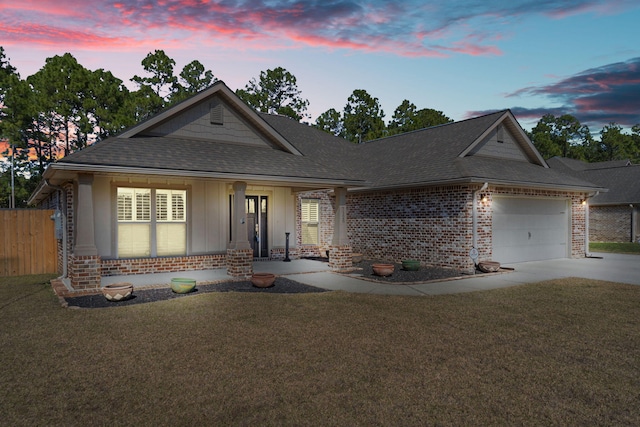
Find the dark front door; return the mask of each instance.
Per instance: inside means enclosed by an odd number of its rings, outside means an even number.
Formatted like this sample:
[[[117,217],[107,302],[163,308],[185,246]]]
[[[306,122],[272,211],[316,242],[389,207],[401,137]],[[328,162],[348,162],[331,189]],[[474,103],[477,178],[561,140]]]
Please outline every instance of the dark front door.
[[[249,241],[253,250],[254,258],[268,257],[268,240],[267,215],[268,201],[267,196],[246,196],[247,228]]]

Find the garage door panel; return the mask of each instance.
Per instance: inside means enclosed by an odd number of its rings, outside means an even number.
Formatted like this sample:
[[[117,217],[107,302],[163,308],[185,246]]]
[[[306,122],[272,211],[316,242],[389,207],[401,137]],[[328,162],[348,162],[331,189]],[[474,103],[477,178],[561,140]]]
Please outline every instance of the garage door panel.
[[[541,199],[507,198],[494,197],[493,206],[493,259],[502,263],[507,263],[562,258],[567,257],[568,231],[568,204],[566,200],[560,199]]]

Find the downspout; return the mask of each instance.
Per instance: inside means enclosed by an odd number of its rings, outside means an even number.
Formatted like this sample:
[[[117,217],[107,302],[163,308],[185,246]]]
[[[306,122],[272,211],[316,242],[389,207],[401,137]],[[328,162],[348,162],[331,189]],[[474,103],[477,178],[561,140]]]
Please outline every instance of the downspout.
[[[632,204],[630,204],[631,212],[631,242],[635,242],[640,243],[640,238],[637,239],[636,236],[638,235],[637,224],[637,217],[638,209],[636,205]]]
[[[477,190],[473,191],[472,210],[472,217],[473,239],[472,243],[473,247],[477,252],[478,241],[477,222],[478,224],[477,213],[477,194],[487,189],[488,187],[488,182],[485,182],[481,188]]]
[[[67,226],[67,210],[66,201],[67,199],[66,190],[62,187],[51,184],[46,178],[44,181],[45,185],[51,188],[56,190],[62,194],[63,199],[61,203],[62,209],[61,208],[63,224],[62,231],[63,239],[62,237],[63,265],[63,271],[62,275],[59,279],[66,279],[68,275],[68,257]]]

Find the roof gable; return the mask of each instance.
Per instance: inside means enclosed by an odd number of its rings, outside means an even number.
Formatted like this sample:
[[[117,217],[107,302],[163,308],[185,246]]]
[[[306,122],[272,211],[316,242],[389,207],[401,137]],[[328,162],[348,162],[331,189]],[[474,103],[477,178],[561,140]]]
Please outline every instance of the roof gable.
[[[270,126],[256,111],[249,107],[232,92],[224,83],[219,81],[207,89],[126,131],[119,136],[120,138],[161,137],[180,138],[205,141],[232,143],[253,146],[269,147],[297,155],[302,155],[296,148]]]
[[[464,150],[458,157],[477,156],[482,156],[510,160],[516,160],[523,161],[548,168],[548,166],[544,160],[510,111],[506,110],[503,114]]]

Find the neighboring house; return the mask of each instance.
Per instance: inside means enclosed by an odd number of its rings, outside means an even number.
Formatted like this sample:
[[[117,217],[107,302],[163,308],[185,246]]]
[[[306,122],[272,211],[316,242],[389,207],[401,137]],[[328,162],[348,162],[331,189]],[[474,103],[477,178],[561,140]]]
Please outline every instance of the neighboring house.
[[[612,242],[627,242],[631,241],[640,242],[640,165],[634,165],[628,160],[588,163],[578,160],[558,157],[547,160],[550,167],[607,188],[607,192],[597,194],[589,200],[589,237],[591,241]]]
[[[59,268],[74,289],[96,288],[103,276],[225,268],[230,276],[248,277],[255,258],[282,259],[288,241],[291,258],[330,253],[330,266],[337,271],[351,268],[352,251],[384,260],[419,259],[423,265],[436,265],[472,272],[475,267],[469,253],[475,247],[481,259],[492,259],[505,263],[532,260],[585,256],[586,231],[584,198],[604,188],[549,168],[509,110],[356,145],[285,117],[258,113],[242,102],[224,83],[219,82],[195,96],[113,138],[98,143],[51,164],[29,202],[58,209],[60,221]]]

